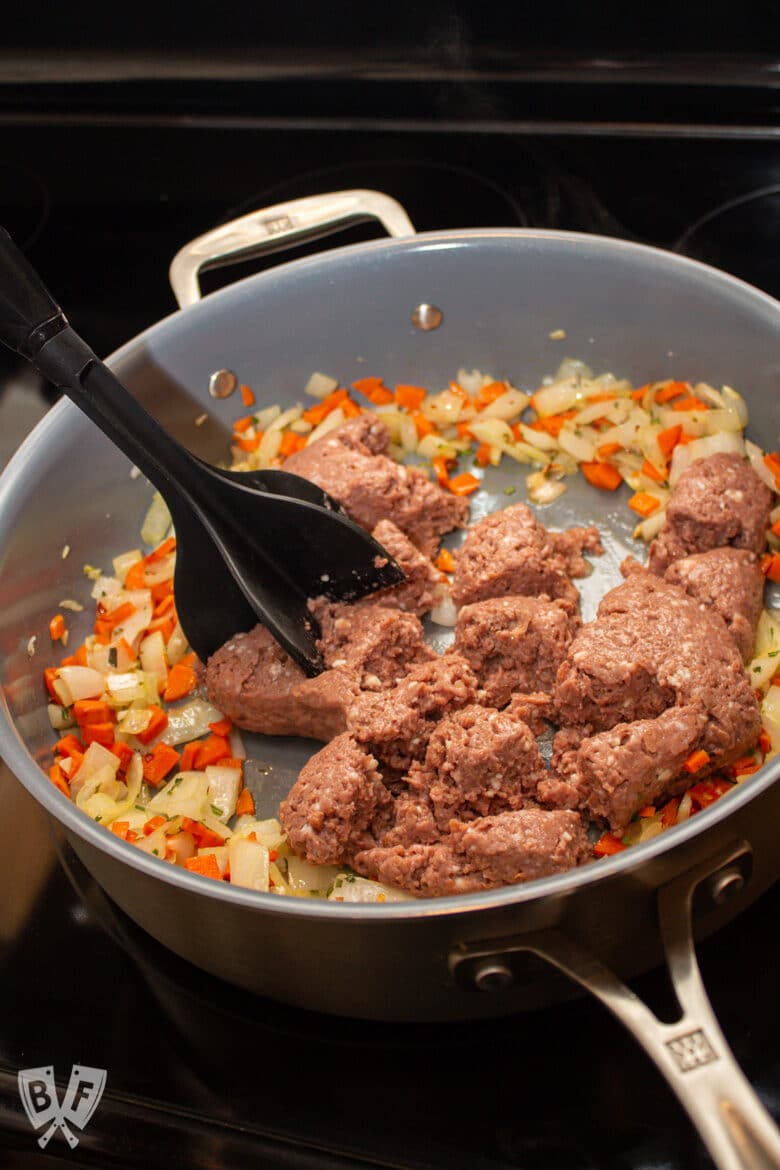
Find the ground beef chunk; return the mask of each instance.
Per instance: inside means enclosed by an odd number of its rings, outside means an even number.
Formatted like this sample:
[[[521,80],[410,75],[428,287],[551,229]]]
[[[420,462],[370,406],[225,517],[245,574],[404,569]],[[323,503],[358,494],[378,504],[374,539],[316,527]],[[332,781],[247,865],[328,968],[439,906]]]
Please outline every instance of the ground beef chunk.
[[[418,618],[412,614],[377,605],[358,607],[342,604],[329,607],[321,616],[321,638],[317,643],[327,667],[344,670],[356,678],[361,690],[378,691],[394,686],[413,665],[428,661],[435,657],[435,652],[425,643],[423,628]]]
[[[695,461],[683,472],[674,488],[667,507],[665,526],[650,546],[649,568],[661,576],[672,562],[691,554],[704,552],[714,548],[730,546],[760,553],[764,548],[771,504],[771,493],[742,456],[732,453],[718,453]]]
[[[279,816],[293,849],[312,863],[340,865],[348,862],[355,852],[371,848],[390,822],[392,811],[392,798],[382,782],[376,760],[347,733],[338,736],[311,758],[304,767],[285,801],[280,805]]]
[[[749,550],[726,547],[687,556],[673,562],[664,574],[666,580],[681,587],[696,600],[712,608],[724,621],[745,662],[751,659],[757,625],[762,609],[765,580],[757,554]]]
[[[588,806],[590,794],[599,790],[598,813],[617,825],[623,821],[627,802],[621,793],[621,778],[607,776],[618,748],[641,771],[643,785],[653,784],[655,797],[670,789],[679,772],[671,773],[675,745],[697,721],[697,734],[687,745],[686,755],[700,748],[708,753],[709,762],[699,775],[724,767],[753,747],[760,730],[759,710],[744,666],[721,618],[712,610],[700,606],[677,587],[639,569],[602,599],[596,620],[580,629],[558,674],[555,701],[560,722],[569,728],[569,743],[559,743],[553,764],[562,780],[576,788],[581,806]],[[669,708],[691,712],[691,718],[676,724],[671,714],[665,718],[675,730],[674,744],[659,747],[653,721]],[[624,723],[642,725],[620,733],[618,744],[608,738],[590,746],[592,733],[606,732]],[[540,799],[552,799],[547,786],[540,791]],[[605,773],[597,781],[594,771],[602,767]],[[655,782],[649,778],[654,766]]]
[[[545,692],[515,693],[506,710],[527,724],[535,736],[542,736],[548,729],[548,722],[554,718],[554,703],[551,695]]]
[[[444,490],[428,478],[420,468],[403,466],[382,453],[389,443],[389,433],[384,423],[374,417],[366,424],[361,416],[332,431],[286,459],[285,469],[312,481],[340,502],[350,517],[371,532],[381,520],[390,520],[417,546],[427,554],[434,553],[441,535],[467,523],[469,508],[468,501]]]
[[[441,721],[431,735],[423,766],[409,777],[410,786],[427,791],[437,824],[445,832],[452,819],[469,820],[492,813],[521,808],[529,794],[533,794],[546,771],[533,733],[527,725],[509,712],[471,705]]]
[[[500,708],[506,705],[514,692],[552,692],[557,672],[580,622],[571,602],[522,596],[510,596],[490,599],[465,606],[459,611],[456,624],[454,648],[469,662],[477,677],[487,705]]]
[[[380,840],[379,844],[386,847],[398,845],[410,846],[416,844],[429,844],[438,841],[442,835],[442,831],[436,819],[428,790],[429,775],[420,761],[414,761],[406,778],[408,782],[399,793],[395,801],[393,824]]]
[[[454,825],[453,831],[436,843],[377,847],[358,853],[353,860],[354,868],[363,875],[407,890],[420,897],[460,894],[531,880],[566,870],[587,860],[591,848],[577,812],[525,808]]]
[[[578,595],[569,575],[583,576],[589,570],[582,551],[601,553],[602,549],[596,528],[574,528],[564,533],[551,533],[537,522],[529,507],[521,503],[488,515],[471,527],[458,556],[453,584],[453,596],[457,606],[509,595],[541,596],[566,599],[577,605]]]
[[[404,571],[406,579],[402,584],[377,591],[348,604],[333,602],[324,597],[319,597],[308,604],[321,626],[326,623],[331,612],[353,612],[368,606],[380,606],[399,609],[421,617],[434,606],[437,592],[441,583],[441,575],[429,559],[390,521],[385,520],[376,525],[372,534]]]
[[[359,742],[368,745],[384,766],[401,771],[408,769],[413,760],[424,758],[429,738],[436,724],[445,715],[476,701],[477,693],[476,678],[465,660],[458,655],[449,653],[415,667],[393,688],[378,694],[361,693],[349,711],[348,725]]]
[[[261,624],[249,632],[236,635],[208,659],[205,678],[209,699],[239,727],[269,735],[295,735],[326,741],[346,730],[346,712],[357,694],[358,681],[345,671],[330,670],[309,679]]]

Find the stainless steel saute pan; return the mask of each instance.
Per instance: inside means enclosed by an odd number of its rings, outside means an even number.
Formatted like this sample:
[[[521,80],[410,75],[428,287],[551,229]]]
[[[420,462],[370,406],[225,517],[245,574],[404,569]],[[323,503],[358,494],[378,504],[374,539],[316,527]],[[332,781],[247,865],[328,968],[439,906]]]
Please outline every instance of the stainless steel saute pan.
[[[62,400],[33,432],[0,479],[0,645],[3,693],[0,751],[21,782],[63,827],[82,861],[119,905],[154,937],[191,962],[238,985],[306,1008],[366,1018],[441,1019],[507,1014],[571,995],[572,979],[600,997],[631,1029],[675,1088],[722,1167],[754,1165],[760,1147],[780,1162],[777,1134],[732,1060],[700,985],[690,937],[715,931],[771,884],[780,871],[780,758],[695,818],[615,857],[541,882],[462,897],[378,906],[278,898],[219,884],[159,862],[113,837],[64,800],[40,770],[52,743],[40,673],[50,660],[47,621],[61,597],[86,598],[83,564],[102,565],[136,542],[151,489],[76,408]],[[660,251],[597,237],[528,229],[415,234],[400,208],[380,195],[352,192],[284,205],[219,229],[182,251],[172,266],[173,285],[184,308],[131,341],[110,359],[120,376],[181,439],[207,458],[225,458],[231,421],[244,411],[237,397],[213,397],[232,382],[211,374],[229,369],[254,388],[260,402],[297,402],[310,373],[319,369],[347,383],[368,374],[437,388],[465,365],[531,389],[567,355],[640,382],[672,377],[734,385],[749,402],[751,435],[768,448],[777,445],[780,422],[780,305],[723,273]],[[197,269],[331,230],[335,222],[376,216],[395,238],[339,249],[272,269],[198,301]],[[618,580],[618,561],[634,547],[626,501],[592,488],[579,477],[542,515],[551,528],[593,521],[609,543],[584,591],[584,615],[591,616],[597,597]],[[683,1011],[675,1024],[661,1024],[619,980],[660,962],[665,952]],[[249,737],[249,753],[270,767],[274,801],[316,744]],[[524,498],[524,474],[516,466],[494,469],[484,491],[473,498],[475,516],[507,503],[506,485]],[[28,642],[36,634],[38,653],[28,658]]]

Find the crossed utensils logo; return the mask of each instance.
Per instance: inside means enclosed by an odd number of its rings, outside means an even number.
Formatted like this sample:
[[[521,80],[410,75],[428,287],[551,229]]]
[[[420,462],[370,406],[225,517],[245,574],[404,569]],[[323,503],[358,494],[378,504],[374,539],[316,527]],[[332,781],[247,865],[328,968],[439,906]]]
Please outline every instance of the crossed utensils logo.
[[[76,1148],[79,1140],[72,1131],[71,1125],[82,1131],[91,1119],[101,1099],[107,1079],[107,1070],[74,1064],[63,1101],[60,1106],[54,1078],[54,1068],[50,1066],[20,1070],[18,1074],[18,1084],[21,1100],[30,1123],[36,1131],[46,1127],[37,1140],[40,1148],[44,1150],[59,1127],[71,1149]]]

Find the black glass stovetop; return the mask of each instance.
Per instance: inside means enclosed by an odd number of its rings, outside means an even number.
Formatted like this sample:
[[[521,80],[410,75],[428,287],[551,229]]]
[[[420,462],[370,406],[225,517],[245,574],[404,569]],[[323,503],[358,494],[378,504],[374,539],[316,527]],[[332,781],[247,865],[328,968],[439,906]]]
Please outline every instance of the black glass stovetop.
[[[94,1167],[240,1170],[244,1167],[363,1167],[554,1170],[705,1167],[710,1164],[683,1112],[651,1064],[600,1006],[584,999],[499,1022],[387,1025],[328,1018],[252,998],[192,969],[151,941],[110,904],[13,777],[0,771],[0,1168]],[[283,126],[256,118],[109,114],[15,116],[7,108],[0,122],[0,215],[61,299],[77,329],[104,354],[175,308],[165,277],[169,260],[182,243],[234,215],[297,196],[346,187],[374,187],[400,199],[418,230],[478,226],[537,226],[597,232],[685,251],[779,295],[780,164],[772,135],[625,129],[619,134],[545,128],[401,127],[391,119],[318,128],[316,119]],[[727,1037],[770,1112],[780,1118],[780,1014],[777,1009],[780,891],[776,888],[699,949],[704,975]],[[73,1151],[57,1133],[42,1151],[23,1111],[16,1080],[19,1069],[52,1066],[64,1086],[74,1063],[108,1071],[104,1097]],[[13,446],[54,395],[52,389],[23,378],[14,359],[0,354],[0,436]],[[652,973],[636,985],[654,995],[664,980]],[[337,242],[365,239],[367,229],[357,227]]]

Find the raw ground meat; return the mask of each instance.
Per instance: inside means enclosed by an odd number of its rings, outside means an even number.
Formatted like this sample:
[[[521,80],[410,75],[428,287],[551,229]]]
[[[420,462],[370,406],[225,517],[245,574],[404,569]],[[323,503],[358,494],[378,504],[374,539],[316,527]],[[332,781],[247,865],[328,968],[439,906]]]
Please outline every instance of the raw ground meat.
[[[347,724],[359,742],[367,744],[384,766],[399,771],[407,770],[414,759],[423,759],[429,738],[437,722],[446,715],[477,700],[477,681],[466,661],[457,654],[449,653],[414,667],[395,687],[380,694],[360,694],[350,710]]]
[[[446,831],[452,819],[469,820],[479,816],[521,808],[529,794],[533,794],[547,773],[533,733],[527,725],[509,712],[473,705],[443,719],[431,734],[423,766],[409,775],[410,787],[427,792],[436,822],[442,831]]]
[[[322,635],[318,645],[327,668],[344,670],[356,678],[360,690],[377,691],[394,686],[414,665],[429,661],[437,656],[424,640],[424,631],[419,619],[410,613],[377,605],[358,607],[343,604],[330,607],[322,616]]]
[[[302,769],[294,786],[280,806],[279,817],[294,850],[313,864],[344,864],[358,851],[372,847],[391,820],[392,798],[382,782],[376,760],[347,733],[338,736],[313,756]]]
[[[453,582],[453,597],[457,606],[510,595],[541,596],[566,599],[577,605],[579,596],[569,576],[584,576],[589,570],[583,551],[599,554],[603,551],[596,527],[573,528],[563,533],[551,533],[539,523],[527,505],[520,503],[485,516],[470,529],[458,556]]]
[[[442,535],[466,524],[469,511],[468,501],[442,489],[418,468],[405,466],[381,453],[389,445],[389,433],[384,423],[375,416],[361,415],[286,458],[285,469],[312,481],[339,501],[349,516],[371,532],[381,520],[390,520],[419,548],[427,554],[433,554]]]
[[[567,601],[521,596],[510,596],[491,599],[463,606],[457,616],[454,647],[470,664],[484,693],[481,699],[485,704],[500,708],[508,703],[514,692],[552,692],[557,671],[580,624],[574,605]]]
[[[759,618],[762,610],[765,581],[757,554],[746,549],[727,547],[687,556],[673,562],[664,574],[666,580],[684,589],[691,597],[713,609],[724,621],[745,663],[751,658]]]
[[[363,875],[407,890],[420,898],[477,891],[534,879],[567,870],[587,860],[590,854],[590,846],[579,813],[568,811],[524,808],[455,825],[452,831],[438,843],[375,847],[358,853],[353,860],[354,868]]]
[[[743,456],[732,453],[718,453],[694,461],[681,475],[675,486],[667,507],[665,525],[650,547],[648,568],[661,576],[672,562],[691,554],[704,552],[714,548],[730,546],[760,553],[765,545],[772,495]]]
[[[755,745],[761,725],[757,703],[738,652],[721,618],[712,610],[700,606],[677,587],[639,569],[602,599],[596,620],[580,629],[558,674],[555,699],[558,718],[572,737],[557,744],[554,762],[567,782],[576,786],[581,806],[597,810],[588,803],[598,789],[598,815],[606,817],[615,829],[624,825],[638,806],[631,804],[633,789],[623,788],[630,768],[636,767],[644,785],[654,784],[654,798],[669,790],[680,771],[672,769],[678,746],[687,736],[686,755],[700,749],[708,752],[709,762],[697,775],[698,779],[728,765]],[[657,718],[673,706],[678,712],[680,723],[669,713],[659,727]],[[670,740],[666,745],[657,738],[666,726]],[[543,786],[539,798],[551,799],[550,786]],[[617,737],[592,736],[615,728]],[[656,759],[656,781],[649,779]],[[634,724],[623,732],[617,724]],[[582,739],[576,748],[578,730]],[[598,767],[605,773],[596,778]]]
[[[357,679],[343,671],[330,670],[309,679],[261,624],[251,631],[236,635],[208,659],[205,676],[207,693],[212,703],[239,727],[269,735],[290,735],[307,737],[326,741],[346,730],[346,711],[353,702],[358,689]]]

